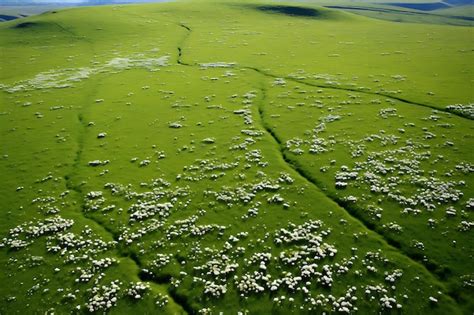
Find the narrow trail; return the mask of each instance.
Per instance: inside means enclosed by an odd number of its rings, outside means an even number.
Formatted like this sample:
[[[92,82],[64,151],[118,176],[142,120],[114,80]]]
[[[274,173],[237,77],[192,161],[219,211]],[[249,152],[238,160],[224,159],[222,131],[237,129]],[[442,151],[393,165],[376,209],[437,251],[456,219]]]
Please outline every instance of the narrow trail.
[[[194,312],[184,297],[178,296],[171,286],[171,276],[167,277],[152,277],[143,271],[143,265],[136,253],[125,246],[119,240],[119,234],[115,231],[111,229],[93,216],[89,215],[85,212],[85,194],[82,188],[82,183],[74,183],[75,176],[78,174],[81,167],[82,157],[85,147],[85,136],[87,132],[88,124],[84,118],[84,109],[77,114],[77,120],[80,126],[77,139],[78,145],[76,150],[74,159],[68,174],[64,176],[66,189],[74,191],[77,199],[79,209],[78,214],[85,220],[91,222],[92,225],[111,237],[118,245],[112,249],[112,253],[122,260],[127,260],[138,269],[137,276],[140,281],[153,283],[159,285],[167,285],[167,291],[174,303],[178,305],[189,314]]]
[[[65,185],[67,189],[76,193],[79,207],[78,213],[85,219],[93,222],[97,226],[101,228],[103,232],[111,236],[112,239],[117,240],[117,236],[115,232],[110,229],[92,216],[85,214],[85,195],[82,187],[82,183],[78,183],[74,182],[81,166],[83,153],[85,146],[85,136],[87,132],[88,124],[85,120],[84,113],[85,115],[85,109],[81,108],[77,115],[77,121],[79,125],[77,139],[77,147],[73,161],[69,172],[64,177],[65,181]],[[92,93],[87,97],[90,103],[96,92],[96,88],[94,88]]]
[[[53,23],[63,32],[68,35],[72,37],[76,40],[81,40],[86,42],[90,44],[92,44],[92,41],[85,36],[80,36],[72,30],[63,26],[63,25],[57,22],[51,22]]]
[[[265,113],[264,105],[266,101],[266,90],[263,80],[259,88],[262,93],[262,97],[259,103],[258,108],[259,119],[263,127],[277,145],[282,159],[285,163],[297,173],[300,177],[323,193],[329,199],[335,203],[342,210],[368,230],[378,235],[385,244],[406,258],[422,268],[434,278],[439,281],[441,286],[443,282],[439,276],[432,271],[438,266],[430,265],[416,257],[411,256],[410,254],[404,251],[396,241],[386,236],[375,226],[366,221],[358,212],[351,209],[341,200],[329,194],[325,191],[322,183],[306,172],[292,160],[287,155],[283,142],[265,120]],[[280,76],[255,67],[237,65],[233,68],[251,70],[265,77],[274,79],[277,78],[283,78],[290,81],[309,86],[314,87],[336,90],[342,90],[350,92],[362,93],[368,95],[381,96],[407,104],[418,106],[449,113],[464,119],[470,119],[456,113],[427,104],[419,103],[402,98],[382,93],[361,90],[353,88],[338,87],[312,83],[303,80],[288,76]],[[188,32],[178,47],[178,64],[193,67],[200,67],[198,63],[190,64],[183,61],[183,49],[182,47],[192,31],[190,27],[180,23],[181,27],[185,28]],[[456,298],[446,289],[449,296],[456,302]]]
[[[339,90],[375,96],[383,97],[411,105],[419,106],[439,111],[448,113],[459,117],[465,119],[470,120],[470,119],[462,115],[448,110],[444,108],[439,108],[433,105],[413,101],[400,97],[381,92],[374,92],[355,88],[334,86],[330,85],[311,83],[313,82],[308,82],[302,79],[298,79],[291,76],[282,76],[276,75],[264,70],[255,67],[245,66],[237,66],[237,68],[252,70],[262,75],[273,79],[278,78],[282,78],[286,80],[301,84],[308,86],[333,90]]]
[[[81,161],[82,155],[84,148],[84,141],[85,125],[84,118],[82,113],[77,113],[77,119],[79,123],[80,128],[77,139],[78,147],[77,147],[71,168],[68,174],[65,175],[64,178],[66,182],[66,188],[73,191],[77,192],[81,194],[80,188],[72,183],[72,179],[76,173]]]
[[[92,215],[88,215],[85,211],[85,194],[82,188],[82,183],[74,183],[75,177],[78,174],[81,167],[82,157],[85,147],[85,136],[88,128],[88,124],[84,119],[83,109],[77,115],[77,120],[80,125],[79,133],[77,138],[78,146],[76,150],[74,159],[68,174],[64,176],[66,188],[75,193],[78,203],[78,214],[85,220],[91,222],[91,225],[101,230],[105,234],[109,235],[117,244],[111,251],[115,256],[122,260],[126,260],[136,267],[138,271],[136,276],[140,281],[153,283],[159,285],[167,285],[167,291],[171,299],[186,312],[189,314],[194,312],[185,298],[178,295],[173,289],[171,285],[171,276],[159,277],[151,276],[143,271],[143,265],[136,253],[125,246],[119,240],[119,236],[118,232],[111,229],[106,225]]]
[[[188,39],[192,32],[191,28],[186,25],[182,23],[177,24],[182,28],[186,30],[186,33],[178,44],[177,49],[177,64],[187,66],[192,66],[194,65],[190,64],[187,63],[182,60],[183,50],[182,46],[183,46]]]
[[[355,88],[336,86],[324,84],[319,84],[310,82],[287,75],[285,76],[274,74],[268,71],[253,66],[235,65],[233,68],[251,70],[256,72],[263,76],[273,79],[278,78],[282,78],[286,80],[312,87],[351,92],[380,97],[383,97],[406,104],[411,105],[418,106],[446,113],[465,119],[470,120],[469,118],[458,113],[450,111],[445,108],[441,108],[428,104],[414,101],[401,97],[382,92],[370,91],[359,88]],[[177,49],[177,64],[180,65],[194,67],[200,67],[200,65],[196,63],[188,63],[183,60],[184,51],[183,46],[188,39],[192,32],[192,29],[188,26],[182,23],[178,24],[178,25],[186,30],[186,34],[179,43]]]
[[[288,81],[292,81],[292,82],[305,85],[311,87],[321,88],[331,90],[335,90],[351,92],[380,97],[383,97],[406,104],[411,105],[427,108],[438,111],[447,113],[458,117],[463,119],[470,120],[469,118],[460,114],[456,112],[452,112],[445,108],[440,108],[433,105],[413,101],[400,97],[381,92],[374,92],[356,88],[344,87],[321,84],[311,83],[313,82],[308,82],[302,79],[295,78],[291,76],[283,76],[274,74],[256,67],[250,66],[243,66],[235,65],[234,68],[251,70],[256,72],[263,76],[274,79],[278,78],[282,78]],[[183,49],[180,45],[178,48],[178,54],[177,63],[181,65],[193,67],[201,67],[197,64],[193,64],[187,63],[182,60],[183,54]]]
[[[137,254],[119,242],[119,234],[97,219],[92,215],[88,215],[85,211],[85,194],[82,188],[82,183],[73,183],[83,163],[82,158],[85,147],[85,136],[87,132],[88,124],[83,116],[87,113],[85,109],[81,109],[77,115],[77,121],[80,127],[77,137],[77,147],[73,161],[69,172],[64,176],[66,188],[76,193],[80,210],[80,214],[83,218],[102,230],[102,232],[110,236],[113,240],[117,242],[117,246],[113,252],[118,258],[127,260],[138,268],[137,277],[143,282],[148,282],[160,285],[167,285],[167,291],[173,302],[183,309],[187,313],[193,313],[196,311],[191,308],[185,297],[178,295],[171,285],[171,276],[166,276],[158,278],[154,276],[151,276],[143,271],[143,265]],[[191,33],[191,29],[180,22],[179,26],[185,29],[186,33],[177,48],[178,52],[177,59],[177,63],[181,65],[189,65],[181,60],[182,52],[181,46],[187,39]],[[87,101],[91,103],[97,91],[97,85],[94,85],[93,93],[90,94]]]
[[[446,294],[452,298],[456,303],[456,296],[451,293],[443,284],[443,282],[438,275],[431,270],[433,266],[427,265],[425,261],[411,255],[403,250],[398,243],[385,235],[375,226],[368,222],[354,210],[349,208],[345,203],[345,202],[332,195],[327,193],[322,183],[309,174],[296,163],[288,156],[287,151],[283,142],[269,124],[266,122],[265,117],[266,90],[262,83],[260,90],[262,94],[262,98],[258,105],[259,120],[262,126],[278,147],[282,160],[302,178],[306,182],[321,192],[329,199],[333,202],[344,212],[354,219],[354,220],[379,237],[385,245],[410,261],[415,265],[423,269],[435,279],[438,281],[439,285],[445,288]]]

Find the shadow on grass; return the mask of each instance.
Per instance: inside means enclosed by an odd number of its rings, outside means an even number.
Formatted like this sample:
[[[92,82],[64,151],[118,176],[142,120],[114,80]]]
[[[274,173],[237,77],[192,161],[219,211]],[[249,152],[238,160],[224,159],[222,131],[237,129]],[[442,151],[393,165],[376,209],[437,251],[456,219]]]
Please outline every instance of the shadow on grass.
[[[172,297],[175,302],[176,303],[182,307],[187,313],[188,314],[195,314],[197,313],[195,308],[191,305],[191,302],[189,298],[185,295],[178,293],[175,287],[174,286],[170,286],[168,290],[168,294]]]
[[[258,10],[270,13],[284,14],[285,15],[303,17],[317,17],[321,15],[320,11],[312,8],[300,7],[296,6],[278,5],[261,5],[254,7]]]
[[[31,22],[21,22],[23,23],[19,23],[11,27],[11,28],[18,29],[28,29],[36,27],[40,24],[39,23]]]

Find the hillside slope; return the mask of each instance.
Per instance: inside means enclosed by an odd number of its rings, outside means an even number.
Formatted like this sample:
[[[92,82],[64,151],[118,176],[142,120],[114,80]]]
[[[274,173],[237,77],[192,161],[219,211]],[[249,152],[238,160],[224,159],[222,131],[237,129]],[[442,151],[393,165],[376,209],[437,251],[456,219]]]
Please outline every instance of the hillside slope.
[[[472,313],[472,270],[473,147],[472,129],[473,29],[468,27],[391,23],[309,5],[259,2],[194,2],[88,7],[58,11],[0,24],[0,144],[0,187],[1,283],[11,284],[0,288],[2,314],[98,312],[125,313],[198,313],[239,312],[287,314],[334,312],[436,314]]]

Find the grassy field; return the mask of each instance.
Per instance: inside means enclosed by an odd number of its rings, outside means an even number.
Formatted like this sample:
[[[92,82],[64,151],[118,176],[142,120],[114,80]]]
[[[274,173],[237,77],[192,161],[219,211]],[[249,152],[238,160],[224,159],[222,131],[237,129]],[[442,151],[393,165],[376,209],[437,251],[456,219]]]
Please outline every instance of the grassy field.
[[[460,26],[474,26],[474,6],[468,1],[461,1],[457,4],[454,0],[452,5],[449,2],[437,1],[412,0],[407,2],[399,2],[387,0],[375,1],[355,0],[357,1],[337,0],[292,0],[296,3],[307,3],[337,10],[348,12],[370,18],[401,23],[434,24]]]
[[[162,314],[237,314],[318,314],[322,313],[399,314],[473,314],[473,212],[474,204],[473,73],[474,31],[471,27],[416,23],[395,23],[302,3],[239,1],[194,1],[139,5],[120,5],[67,9],[0,24],[0,210],[3,218],[0,222],[0,314],[67,313]]]

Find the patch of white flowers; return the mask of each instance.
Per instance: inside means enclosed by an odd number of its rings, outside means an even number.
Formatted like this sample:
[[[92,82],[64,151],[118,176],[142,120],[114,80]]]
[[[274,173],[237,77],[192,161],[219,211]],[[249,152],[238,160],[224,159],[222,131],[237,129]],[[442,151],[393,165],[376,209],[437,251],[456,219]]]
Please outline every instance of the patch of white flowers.
[[[137,282],[135,283],[131,283],[130,287],[127,289],[126,294],[133,299],[138,300],[143,298],[143,297],[150,288],[150,284],[141,282]]]
[[[118,57],[106,62],[102,64],[98,64],[92,67],[72,68],[55,69],[39,73],[33,78],[17,82],[9,86],[6,85],[0,86],[4,90],[11,93],[22,91],[29,91],[37,89],[57,89],[73,87],[76,83],[87,79],[94,75],[106,72],[111,73],[115,73],[134,68],[143,68],[151,71],[155,71],[168,65],[169,56],[156,57],[149,57],[144,54],[137,54],[127,57]]]

